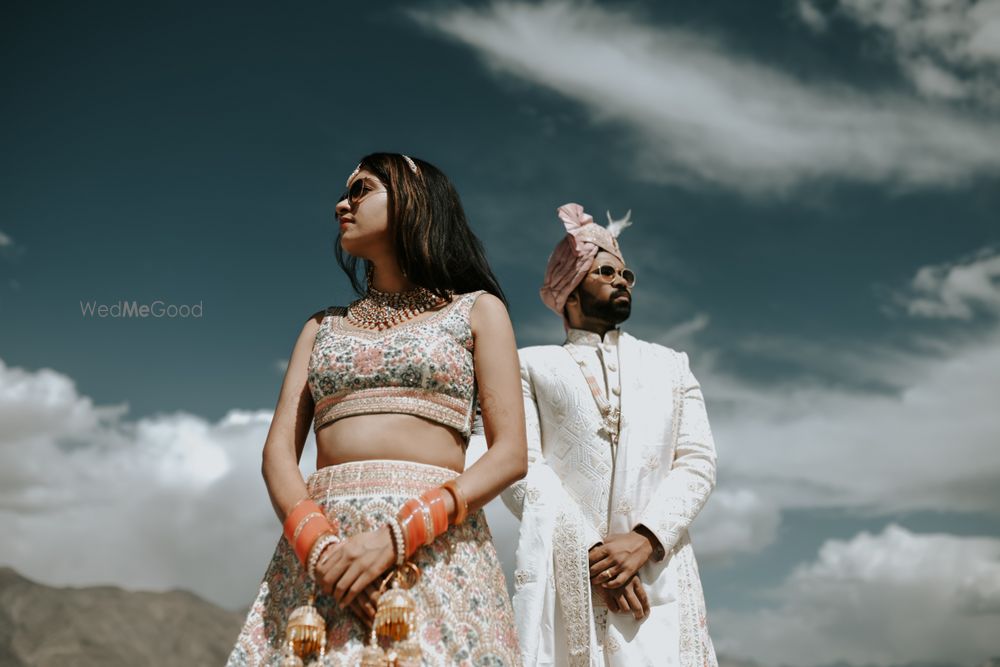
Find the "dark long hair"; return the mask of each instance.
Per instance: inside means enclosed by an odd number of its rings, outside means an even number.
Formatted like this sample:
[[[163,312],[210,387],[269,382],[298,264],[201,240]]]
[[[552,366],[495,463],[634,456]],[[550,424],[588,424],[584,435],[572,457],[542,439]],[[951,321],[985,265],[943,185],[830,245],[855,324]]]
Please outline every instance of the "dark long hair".
[[[387,187],[387,208],[389,228],[395,247],[397,260],[404,275],[412,282],[444,298],[446,290],[461,293],[484,290],[500,298],[506,305],[507,301],[486,259],[482,244],[469,227],[458,193],[446,175],[433,165],[417,158],[412,158],[419,172],[415,174],[400,154],[373,153],[362,158],[359,166],[375,175]],[[359,275],[359,259],[343,251],[339,238],[335,248],[337,262],[347,275],[355,292],[361,295],[366,291],[365,278]],[[370,267],[365,259],[365,271]]]

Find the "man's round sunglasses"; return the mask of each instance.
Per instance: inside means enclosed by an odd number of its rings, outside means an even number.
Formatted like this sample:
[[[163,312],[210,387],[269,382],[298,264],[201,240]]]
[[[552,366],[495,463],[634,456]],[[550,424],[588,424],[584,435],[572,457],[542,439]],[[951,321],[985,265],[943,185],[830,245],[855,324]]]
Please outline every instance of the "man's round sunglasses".
[[[634,287],[636,280],[635,274],[632,270],[625,268],[619,270],[610,265],[602,265],[590,272],[596,274],[605,282],[609,283],[613,282],[616,275],[621,275],[629,288]]]
[[[376,189],[376,185],[372,183],[369,179],[363,177],[354,180],[348,190],[339,197],[338,202],[346,200],[350,208],[353,209],[369,194],[388,191],[384,188],[380,190]]]

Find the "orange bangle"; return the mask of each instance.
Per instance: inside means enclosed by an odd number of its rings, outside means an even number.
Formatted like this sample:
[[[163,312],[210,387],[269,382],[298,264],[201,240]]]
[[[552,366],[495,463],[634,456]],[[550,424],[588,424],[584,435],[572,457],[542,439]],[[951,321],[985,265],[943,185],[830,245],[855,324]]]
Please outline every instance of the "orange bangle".
[[[289,542],[294,542],[294,533],[302,519],[312,512],[323,513],[323,511],[317,503],[308,497],[299,501],[288,514],[284,521],[284,533]]]
[[[421,514],[420,501],[415,498],[411,498],[406,501],[401,509],[398,517],[406,535],[406,553],[408,557],[414,553],[419,546],[423,544],[426,538],[426,527],[422,519],[416,515]]]
[[[428,545],[432,544],[436,534],[434,530],[434,520],[429,506],[422,498],[418,500],[420,507],[420,512],[423,519],[425,530],[425,538],[424,545]]]
[[[301,563],[305,565],[308,560],[309,554],[314,544],[319,537],[324,534],[332,531],[332,525],[323,516],[321,520],[311,520],[306,523],[294,544],[294,550]]]
[[[460,525],[466,519],[468,511],[468,505],[464,495],[459,488],[455,479],[450,479],[440,486],[451,493],[455,501],[456,507],[456,513],[453,525]]]
[[[291,541],[294,544],[298,542],[301,533],[309,522],[318,519],[325,519],[324,515],[319,512],[311,512],[301,519],[297,525],[292,536]]]
[[[445,501],[445,491],[439,487],[435,487],[426,491],[420,496],[429,508],[432,518],[434,538],[448,530],[448,516]]]

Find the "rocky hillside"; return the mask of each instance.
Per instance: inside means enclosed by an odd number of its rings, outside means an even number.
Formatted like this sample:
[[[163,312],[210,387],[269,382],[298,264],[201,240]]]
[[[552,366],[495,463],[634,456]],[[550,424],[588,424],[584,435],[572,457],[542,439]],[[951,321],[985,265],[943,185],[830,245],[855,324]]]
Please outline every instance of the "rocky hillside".
[[[222,667],[246,614],[221,609],[189,592],[178,591],[163,593],[130,592],[115,587],[55,588],[32,582],[9,568],[0,567],[0,667],[213,667]],[[757,662],[719,655],[720,667],[767,667]],[[954,664],[912,663],[895,667],[960,667]],[[992,658],[975,667],[1000,667],[1000,658]],[[855,667],[844,662],[828,667]]]
[[[224,610],[188,592],[178,591],[163,593],[128,592],[115,587],[53,588],[30,581],[9,568],[0,568],[0,667],[112,667],[161,666],[165,667],[220,666],[224,664],[243,620],[244,614]]]

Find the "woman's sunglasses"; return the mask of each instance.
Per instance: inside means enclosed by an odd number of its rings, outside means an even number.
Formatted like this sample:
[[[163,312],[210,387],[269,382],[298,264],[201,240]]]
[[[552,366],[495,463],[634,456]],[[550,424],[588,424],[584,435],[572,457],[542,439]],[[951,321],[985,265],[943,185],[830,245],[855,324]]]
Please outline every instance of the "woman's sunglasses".
[[[378,187],[366,178],[357,178],[351,185],[347,191],[340,196],[338,202],[346,200],[350,208],[354,209],[364,198],[370,194],[380,192],[388,192],[384,188],[379,190],[375,188]]]
[[[621,275],[629,288],[634,287],[636,280],[635,274],[632,270],[625,268],[619,270],[610,265],[601,265],[591,272],[597,275],[605,282],[609,283],[613,282],[616,275]]]

